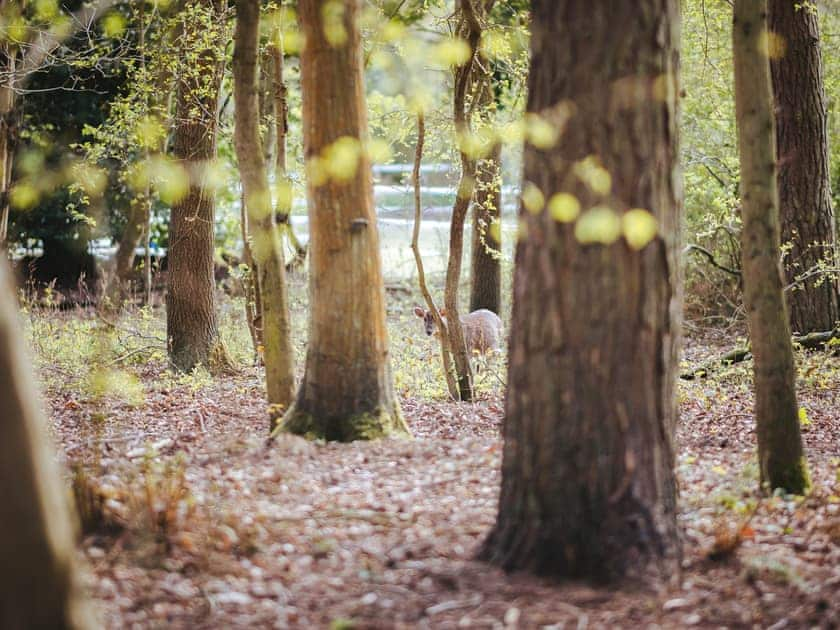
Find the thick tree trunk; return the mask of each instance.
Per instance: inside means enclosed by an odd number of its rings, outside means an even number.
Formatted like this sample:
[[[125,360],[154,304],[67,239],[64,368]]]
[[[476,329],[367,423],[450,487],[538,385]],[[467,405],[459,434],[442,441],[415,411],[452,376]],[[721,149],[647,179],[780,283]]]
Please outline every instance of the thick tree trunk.
[[[837,257],[834,212],[831,203],[826,102],[820,46],[819,22],[816,8],[796,0],[768,0],[769,29],[782,39],[779,54],[771,57],[771,71],[775,101],[779,201],[782,243],[791,243],[791,248],[785,258],[785,271],[788,284],[794,283],[798,276],[820,266],[836,270]],[[788,294],[790,320],[793,330],[800,333],[829,330],[835,326],[840,316],[838,301],[838,283],[836,273],[831,272],[798,283]]]
[[[761,483],[802,494],[809,485],[806,462],[803,454],[795,389],[795,372],[790,329],[786,312],[779,258],[780,250],[779,210],[776,177],[776,160],[773,100],[768,56],[759,43],[766,41],[767,21],[767,0],[735,0],[733,35],[736,113],[741,172],[742,228],[741,235],[743,288],[754,361],[757,436]]]
[[[573,114],[556,145],[545,150],[526,145],[523,177],[550,198],[559,193],[570,195],[584,208],[596,206],[619,215],[632,208],[648,208],[658,223],[658,236],[640,250],[598,232],[607,244],[581,243],[570,223],[559,223],[544,209],[521,210],[523,228],[516,255],[499,520],[483,547],[482,557],[509,570],[522,569],[565,577],[610,578],[627,572],[649,570],[670,577],[679,565],[674,466],[675,390],[680,313],[679,231],[681,210],[676,115],[679,7],[677,0],[608,0],[603,2],[534,0],[528,110],[551,120],[567,106]],[[596,159],[610,175],[611,187],[587,186],[579,174]]]
[[[44,427],[44,419],[37,403],[26,353],[21,342],[20,325],[14,303],[15,291],[7,263],[0,258],[0,497],[0,564],[3,568],[3,576],[0,580],[0,627],[5,629],[48,628],[95,628],[94,621],[81,593],[75,561],[73,517],[67,503],[67,496],[48,446],[50,442]]]
[[[283,419],[282,428],[294,433],[333,440],[373,439],[391,434],[409,435],[394,393],[385,322],[384,291],[369,161],[360,142],[368,135],[358,20],[360,12],[359,0],[345,1],[343,16],[326,30],[324,6],[330,0],[299,0],[299,14],[306,45],[301,57],[304,145],[310,168],[307,182],[310,235],[310,308],[309,339],[304,378],[293,406]]]
[[[260,8],[259,0],[240,0],[237,5],[237,17],[233,63],[235,108],[235,144],[243,188],[243,195],[252,237],[251,249],[258,274],[258,285],[261,296],[261,318],[267,392],[271,419],[271,429],[289,406],[294,396],[294,376],[289,311],[282,246],[278,227],[274,220],[266,166],[260,133],[257,62],[259,38]]]
[[[501,280],[500,265],[501,259],[500,224],[493,228],[493,224],[501,221],[501,145],[496,144],[489,156],[479,162],[477,170],[477,187],[473,204],[470,311],[486,309],[498,314],[501,308]]]
[[[167,298],[167,335],[170,361],[178,370],[189,370],[200,364],[208,365],[218,350],[218,334],[214,292],[214,227],[215,199],[207,178],[208,168],[216,157],[217,113],[224,55],[224,48],[222,15],[224,4],[223,0],[186,0],[184,14],[190,18],[183,26],[182,43],[184,57],[196,56],[195,64],[181,66],[178,81],[173,154],[189,173],[189,188],[187,194],[172,206],[169,236]]]

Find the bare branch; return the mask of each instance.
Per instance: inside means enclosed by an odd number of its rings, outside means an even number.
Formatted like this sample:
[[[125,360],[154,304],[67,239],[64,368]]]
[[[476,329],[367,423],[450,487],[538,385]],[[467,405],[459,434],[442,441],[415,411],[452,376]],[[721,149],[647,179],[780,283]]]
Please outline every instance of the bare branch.
[[[121,0],[99,0],[91,4],[88,4],[74,13],[70,17],[71,28],[65,30],[55,28],[40,32],[23,57],[19,72],[14,76],[14,88],[18,89],[24,85],[32,73],[40,69],[50,54],[65,41],[82,30],[89,31],[97,20],[109,9],[118,4]]]

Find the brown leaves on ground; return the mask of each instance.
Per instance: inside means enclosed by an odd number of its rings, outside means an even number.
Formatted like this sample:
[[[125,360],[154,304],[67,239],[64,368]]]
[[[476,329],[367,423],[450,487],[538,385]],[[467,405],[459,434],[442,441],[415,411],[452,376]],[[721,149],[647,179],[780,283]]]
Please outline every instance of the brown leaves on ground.
[[[739,371],[682,386],[678,463],[681,491],[680,525],[684,535],[684,573],[667,586],[634,584],[603,590],[580,584],[557,584],[523,575],[508,575],[471,559],[495,518],[500,473],[502,400],[495,395],[467,405],[404,398],[402,406],[416,439],[348,444],[318,444],[285,435],[267,449],[265,411],[256,371],[246,370],[203,387],[154,385],[162,364],[141,368],[147,393],[144,405],[130,408],[115,401],[91,401],[54,391],[50,399],[54,426],[66,460],[76,467],[76,492],[87,504],[87,528],[82,547],[92,569],[90,585],[108,627],[254,628],[259,627],[320,628],[591,627],[657,624],[661,627],[831,627],[840,617],[840,492],[837,376],[826,386],[803,386],[811,430],[804,432],[815,490],[808,498],[758,497],[749,388]]]

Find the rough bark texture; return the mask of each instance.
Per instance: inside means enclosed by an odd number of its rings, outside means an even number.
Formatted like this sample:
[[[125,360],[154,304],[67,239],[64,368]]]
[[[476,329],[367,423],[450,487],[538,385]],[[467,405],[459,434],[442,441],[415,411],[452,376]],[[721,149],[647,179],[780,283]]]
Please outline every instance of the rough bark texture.
[[[196,55],[195,65],[183,64],[178,78],[173,153],[189,174],[189,191],[171,208],[169,259],[167,290],[167,335],[170,361],[178,370],[189,370],[200,364],[208,364],[217,349],[218,335],[214,293],[214,226],[215,200],[207,178],[207,168],[216,157],[217,109],[223,66],[222,15],[224,4],[221,0],[186,0],[184,12],[187,19],[181,39],[184,57]],[[207,37],[208,29],[214,36]]]
[[[773,99],[768,58],[760,44],[767,32],[767,0],[735,0],[733,35],[736,113],[741,171],[742,229],[741,236],[743,289],[754,362],[757,437],[761,481],[773,488],[781,487],[790,492],[801,493],[809,486],[807,468],[802,448],[795,391],[795,373],[790,328],[786,312],[779,261],[780,249],[779,210],[776,177],[776,162]]]
[[[524,156],[524,179],[536,185],[549,198],[556,193],[574,194],[584,208],[605,204],[620,214],[630,208],[647,208],[657,219],[659,235],[638,252],[622,240],[609,245],[579,243],[571,224],[556,223],[548,212],[519,211],[524,225],[516,256],[499,518],[482,551],[482,557],[509,570],[522,569],[555,576],[607,579],[633,570],[672,576],[679,565],[674,466],[675,388],[680,310],[679,238],[681,191],[677,163],[676,91],[679,11],[677,0],[607,0],[603,2],[534,0],[528,110],[550,119],[556,105],[573,103],[573,115],[555,147],[541,150],[527,144]],[[576,161],[595,155],[611,175],[611,191],[597,195],[574,174]]]
[[[7,262],[0,258],[0,497],[0,564],[3,568],[3,577],[0,581],[0,627],[11,630],[34,628],[95,628],[94,621],[79,589],[74,546],[73,518],[67,502],[67,496],[48,446],[50,442],[45,430],[45,420],[38,406],[26,353],[21,342],[20,324],[14,304],[15,291]]]
[[[818,266],[836,269],[837,256],[834,214],[831,202],[826,102],[820,46],[819,22],[815,7],[811,8],[798,0],[768,0],[769,29],[781,37],[783,44],[779,55],[771,58],[771,71],[775,101],[779,201],[782,243],[792,245],[785,258],[785,271],[788,284],[794,283],[799,276]],[[836,273],[817,275],[794,286],[787,296],[791,326],[796,333],[832,330],[840,317]]]
[[[258,274],[258,287],[260,292],[262,339],[265,364],[266,386],[271,419],[271,429],[288,408],[294,396],[293,348],[291,342],[290,322],[283,253],[278,227],[274,220],[266,166],[259,128],[260,117],[257,63],[260,16],[259,0],[240,0],[237,5],[237,19],[233,62],[235,109],[235,144],[252,241],[250,248]]]
[[[479,161],[476,176],[477,186],[473,203],[470,312],[485,308],[498,314],[501,308],[501,275],[500,271],[501,253],[500,230],[491,229],[492,224],[500,220],[502,199],[501,194],[501,145],[495,145],[490,155]]]
[[[338,140],[357,146],[368,135],[358,20],[360,9],[358,0],[346,1],[339,23],[329,25],[333,43],[327,41],[323,9],[328,0],[300,0],[299,14],[306,45],[301,57],[301,77],[303,96],[303,133],[305,154],[311,165],[307,183],[310,232],[310,266],[309,283],[310,305],[309,338],[304,377],[295,402],[283,420],[282,428],[298,434],[341,441],[376,438],[393,433],[409,435],[394,393],[388,349],[378,232],[374,210],[370,164],[363,150],[359,152],[355,170],[344,178],[334,176],[322,181],[314,179],[311,166],[314,157],[326,155],[330,146]]]

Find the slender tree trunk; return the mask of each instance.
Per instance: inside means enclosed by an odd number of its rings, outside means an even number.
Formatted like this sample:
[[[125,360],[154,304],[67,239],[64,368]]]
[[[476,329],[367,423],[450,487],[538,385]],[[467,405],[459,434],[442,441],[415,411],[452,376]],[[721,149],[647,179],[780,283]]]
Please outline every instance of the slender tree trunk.
[[[474,394],[471,367],[462,327],[460,321],[459,294],[463,249],[463,235],[465,219],[475,190],[477,159],[462,149],[460,155],[461,169],[460,178],[450,224],[449,253],[446,273],[444,299],[447,316],[448,342],[457,376],[460,398],[463,402],[472,400]],[[475,3],[471,0],[459,0],[457,4],[457,15],[456,34],[470,46],[471,54],[466,63],[454,70],[453,117],[456,134],[460,135],[459,142],[471,133],[471,113],[468,109],[470,102],[478,98],[481,89],[478,65],[479,44],[483,28],[482,21],[493,4],[492,0]]]
[[[26,353],[21,342],[20,325],[14,303],[15,291],[7,263],[0,258],[0,497],[0,564],[3,568],[3,576],[0,580],[0,627],[5,629],[48,628],[94,628],[95,624],[80,588],[75,560],[73,520],[67,501],[67,496],[48,446],[50,442],[44,427],[45,421],[37,403]]]
[[[411,245],[418,273],[418,284],[428,309],[432,313],[440,335],[441,347],[442,366],[449,393],[452,399],[457,400],[460,395],[449,350],[450,344],[448,337],[447,328],[427,286],[424,268],[419,244],[420,228],[422,219],[421,188],[420,174],[425,138],[425,118],[421,112],[418,116],[418,132],[412,178],[414,193],[414,220]]]
[[[304,377],[293,406],[283,419],[283,428],[297,434],[343,441],[409,434],[394,393],[385,320],[384,292],[369,160],[360,144],[367,133],[359,26],[360,0],[345,1],[341,16],[326,29],[324,7],[330,0],[299,0],[299,14],[306,45],[301,57],[304,147],[309,160],[308,205],[310,231],[310,308],[309,339]]]
[[[106,293],[112,307],[118,308],[127,297],[128,286],[134,266],[136,248],[146,230],[147,216],[146,218],[147,203],[145,195],[139,194],[130,203],[128,220],[118,244],[114,259],[113,276],[109,278]]]
[[[255,364],[260,364],[262,356],[262,337],[261,333],[262,317],[262,310],[260,297],[259,278],[256,268],[250,243],[251,235],[244,193],[241,197],[240,220],[241,233],[243,241],[243,261],[248,268],[243,280],[245,293],[245,315],[253,345]]]
[[[536,186],[552,202],[600,208],[601,216],[629,219],[628,209],[648,209],[655,219],[659,233],[645,246],[627,242],[604,230],[587,239],[579,225],[557,222],[547,210],[532,206],[519,212],[523,227],[516,255],[499,517],[480,556],[509,570],[522,569],[555,576],[601,579],[644,570],[670,577],[679,567],[674,466],[675,390],[680,313],[679,229],[681,209],[676,120],[679,8],[678,0],[606,0],[602,2],[533,0],[528,110],[555,124],[563,135],[551,149],[525,145],[524,180]],[[586,168],[601,168],[610,175],[611,186],[587,185],[580,175]],[[564,111],[572,114],[564,131],[561,123]]]
[[[501,255],[500,228],[502,199],[501,194],[501,145],[496,144],[489,156],[479,161],[477,169],[477,188],[473,205],[473,213],[470,310],[488,309],[498,314],[501,308],[501,276],[500,269]]]
[[[114,265],[114,270],[106,288],[106,293],[112,307],[120,307],[127,296],[128,284],[133,273],[137,247],[143,242],[145,251],[143,274],[144,302],[151,305],[152,283],[151,228],[153,197],[150,184],[146,183],[142,191],[138,191],[130,206],[128,221],[118,244]],[[172,90],[172,77],[167,66],[163,66],[157,76],[152,94],[144,97],[142,114],[147,115],[154,108],[168,119],[170,115],[170,105]],[[144,2],[139,2],[138,7],[138,25],[139,75],[142,81],[148,81],[146,57],[147,57],[145,34],[147,28]],[[152,152],[145,146],[141,153],[141,159],[146,162],[150,160]],[[165,139],[161,139],[153,152],[162,153],[165,149]]]
[[[741,171],[742,228],[741,235],[743,285],[754,363],[757,437],[761,482],[795,493],[803,493],[809,485],[806,461],[802,449],[795,389],[795,367],[779,262],[780,240],[773,102],[770,71],[767,54],[759,45],[767,39],[767,0],[735,0],[733,35],[736,113]]]
[[[9,201],[9,193],[11,182],[13,159],[13,122],[15,103],[15,95],[13,83],[16,66],[16,54],[7,42],[2,42],[0,46],[0,248],[5,248],[8,236],[8,229],[10,208]],[[6,2],[0,2],[0,7],[4,6]]]
[[[215,200],[207,179],[208,168],[216,157],[217,114],[224,55],[224,29],[222,19],[224,4],[223,0],[186,0],[183,15],[187,20],[183,27],[182,42],[184,59],[196,55],[195,63],[182,65],[178,79],[173,153],[189,174],[189,188],[187,194],[172,206],[171,212],[168,256],[167,309],[167,332],[169,356],[172,363],[178,370],[189,370],[200,364],[209,365],[219,349],[214,290],[214,226]]]
[[[282,187],[287,187],[291,192],[291,182],[287,175],[287,151],[286,144],[288,133],[288,113],[287,90],[284,77],[284,57],[282,47],[275,43],[268,47],[268,53],[272,59],[271,67],[273,74],[273,79],[272,83],[274,100],[273,106],[275,117],[275,127],[274,136],[276,143],[274,155],[275,159],[275,176]],[[295,233],[291,223],[292,197],[288,195],[278,195],[275,213],[282,232],[288,240],[293,252],[292,260],[288,263],[290,268],[300,267],[305,262],[307,248],[301,244]]]
[[[240,0],[237,5],[237,17],[234,54],[235,143],[249,225],[251,229],[253,258],[258,273],[262,310],[262,340],[264,352],[267,392],[271,418],[271,429],[289,406],[294,396],[294,375],[289,313],[282,245],[278,228],[274,220],[266,166],[259,129],[260,123],[257,64],[259,40],[260,8],[259,0]]]
[[[800,275],[820,266],[836,270],[837,255],[834,212],[831,203],[826,100],[820,46],[819,22],[816,7],[796,0],[768,0],[769,26],[782,42],[779,54],[771,57],[771,71],[775,101],[779,201],[782,243],[791,243],[791,248],[785,257],[786,283],[794,283]],[[794,331],[801,333],[832,330],[840,317],[836,271],[797,283],[788,294],[791,325]]]

